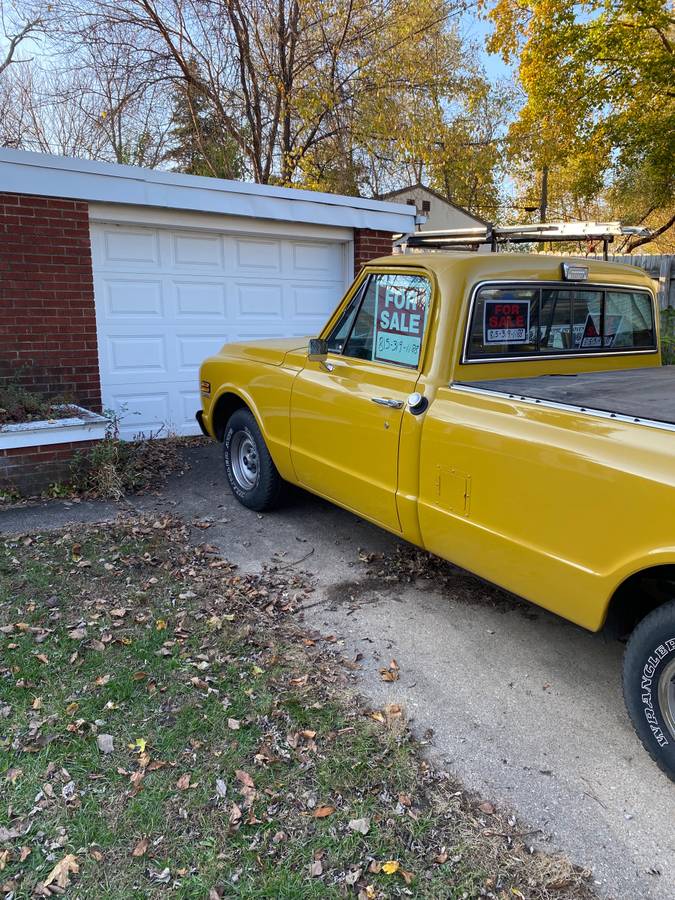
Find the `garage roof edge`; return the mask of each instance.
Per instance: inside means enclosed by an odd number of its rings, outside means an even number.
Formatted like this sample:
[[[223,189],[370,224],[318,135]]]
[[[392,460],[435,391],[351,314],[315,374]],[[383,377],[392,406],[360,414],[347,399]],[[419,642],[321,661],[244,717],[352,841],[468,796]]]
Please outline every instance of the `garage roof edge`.
[[[188,175],[90,160],[61,157],[5,148],[0,150],[0,191],[79,200],[215,213],[398,232],[414,231],[415,211],[410,205],[298,189]]]

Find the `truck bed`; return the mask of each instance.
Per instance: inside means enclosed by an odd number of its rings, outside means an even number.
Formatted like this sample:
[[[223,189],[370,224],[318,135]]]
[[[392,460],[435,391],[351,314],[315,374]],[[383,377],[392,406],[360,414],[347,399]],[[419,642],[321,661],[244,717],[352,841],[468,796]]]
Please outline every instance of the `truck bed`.
[[[588,373],[573,375],[556,375],[490,380],[475,382],[458,382],[456,386],[508,394],[515,397],[559,404],[633,418],[640,421],[649,420],[675,426],[675,366]]]

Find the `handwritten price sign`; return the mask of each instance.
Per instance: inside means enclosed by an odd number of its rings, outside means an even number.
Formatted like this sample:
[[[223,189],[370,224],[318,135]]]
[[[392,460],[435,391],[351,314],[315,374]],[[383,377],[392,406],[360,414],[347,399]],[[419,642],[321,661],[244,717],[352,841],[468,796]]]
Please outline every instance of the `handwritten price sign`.
[[[418,366],[429,299],[429,284],[425,280],[420,284],[401,285],[381,283],[378,286],[376,308],[376,325],[374,359],[414,367]]]

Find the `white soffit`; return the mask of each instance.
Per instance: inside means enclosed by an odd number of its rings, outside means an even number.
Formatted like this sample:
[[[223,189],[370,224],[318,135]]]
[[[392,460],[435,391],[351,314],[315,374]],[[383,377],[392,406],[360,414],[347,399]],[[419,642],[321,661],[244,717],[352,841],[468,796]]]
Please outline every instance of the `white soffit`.
[[[365,228],[400,233],[412,232],[415,228],[415,209],[409,205],[258,184],[187,175],[88,160],[66,158],[10,149],[0,149],[0,191],[96,202],[208,213],[353,228]]]

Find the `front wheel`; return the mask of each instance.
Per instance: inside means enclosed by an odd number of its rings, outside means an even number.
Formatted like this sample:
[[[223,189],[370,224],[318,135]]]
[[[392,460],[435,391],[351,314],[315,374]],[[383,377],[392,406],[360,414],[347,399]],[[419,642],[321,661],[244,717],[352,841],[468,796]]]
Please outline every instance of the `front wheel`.
[[[661,606],[646,616],[638,625],[629,640],[625,653],[623,683],[625,702],[635,729],[648,753],[666,774],[675,782],[675,600]]]
[[[254,416],[246,409],[239,409],[233,413],[226,426],[223,440],[225,473],[234,496],[245,506],[256,511],[265,511],[273,508],[278,504],[283,486],[283,482],[272,460]]]

